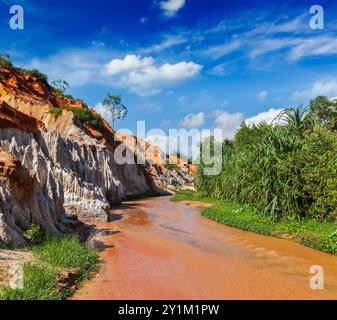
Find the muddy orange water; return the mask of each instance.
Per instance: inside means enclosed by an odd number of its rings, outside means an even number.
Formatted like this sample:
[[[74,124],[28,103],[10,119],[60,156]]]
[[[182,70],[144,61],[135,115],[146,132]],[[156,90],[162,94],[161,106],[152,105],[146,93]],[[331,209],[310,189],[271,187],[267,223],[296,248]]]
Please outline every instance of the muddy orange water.
[[[337,256],[327,254],[299,245],[293,241],[263,236],[231,228],[207,219],[201,216],[197,207],[180,203],[170,202],[168,196],[124,203],[120,208],[112,211],[112,223],[98,224],[96,228],[105,229],[101,236],[92,240],[100,250],[103,263],[100,273],[93,279],[87,282],[73,298],[78,299],[312,299],[337,299]],[[321,265],[324,269],[325,290],[311,290],[309,284],[311,275],[308,270],[314,265]]]

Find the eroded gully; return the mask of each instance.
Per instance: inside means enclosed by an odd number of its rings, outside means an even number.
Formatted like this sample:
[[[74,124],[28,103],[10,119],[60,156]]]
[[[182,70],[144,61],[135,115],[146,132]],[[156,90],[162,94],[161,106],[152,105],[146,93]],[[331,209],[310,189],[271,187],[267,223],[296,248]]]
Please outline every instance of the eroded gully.
[[[127,202],[111,213],[112,222],[96,225],[98,229],[104,229],[103,235],[92,240],[101,252],[103,264],[99,274],[87,283],[75,294],[74,299],[312,299],[337,299],[337,256],[326,254],[300,245],[291,240],[272,238],[231,228],[202,217],[197,207],[169,201],[169,197],[158,197],[137,201]],[[321,265],[324,269],[325,290],[311,290],[309,284],[311,275],[308,270],[314,265]]]

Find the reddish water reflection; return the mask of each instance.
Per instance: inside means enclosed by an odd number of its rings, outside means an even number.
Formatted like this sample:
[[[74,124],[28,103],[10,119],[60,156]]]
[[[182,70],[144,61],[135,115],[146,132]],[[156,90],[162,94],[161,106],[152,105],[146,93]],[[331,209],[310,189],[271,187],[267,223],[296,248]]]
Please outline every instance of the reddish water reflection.
[[[168,196],[125,203],[122,208],[113,211],[114,222],[98,225],[98,227],[111,229],[120,232],[98,238],[103,246],[102,257],[104,262],[102,270],[97,277],[86,283],[80,291],[75,295],[74,299],[308,299],[337,298],[337,257],[304,247],[292,241],[268,237],[227,227],[202,217],[196,207],[170,202]],[[325,273],[325,290],[309,289],[310,267],[317,264],[323,266]]]

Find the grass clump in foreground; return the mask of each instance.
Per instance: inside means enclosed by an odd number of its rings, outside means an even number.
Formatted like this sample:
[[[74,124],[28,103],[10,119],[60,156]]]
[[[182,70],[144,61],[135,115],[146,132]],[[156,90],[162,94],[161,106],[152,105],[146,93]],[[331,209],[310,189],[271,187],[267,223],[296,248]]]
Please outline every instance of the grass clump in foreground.
[[[176,201],[190,200],[213,204],[213,207],[202,209],[201,214],[206,217],[221,223],[244,230],[266,235],[278,237],[290,237],[302,244],[328,253],[337,254],[337,227],[335,223],[327,221],[321,221],[311,218],[303,218],[285,217],[282,219],[277,219],[269,215],[260,213],[252,206],[239,204],[228,201],[221,201],[206,197],[197,192],[187,191],[183,191],[176,194],[171,200]]]
[[[58,300],[65,299],[71,295],[71,291],[64,287],[60,287],[58,281],[60,273],[65,269],[76,273],[79,281],[90,278],[98,267],[99,259],[98,254],[93,250],[82,244],[77,236],[69,236],[65,237],[47,237],[42,243],[26,248],[34,253],[36,260],[24,263],[23,267],[24,277],[24,284],[23,289],[13,289],[9,287],[4,288],[0,293],[1,300]]]

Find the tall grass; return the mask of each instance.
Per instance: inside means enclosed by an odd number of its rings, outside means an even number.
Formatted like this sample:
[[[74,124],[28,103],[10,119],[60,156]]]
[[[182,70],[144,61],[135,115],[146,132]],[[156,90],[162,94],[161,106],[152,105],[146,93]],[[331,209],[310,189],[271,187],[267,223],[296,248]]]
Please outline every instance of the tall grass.
[[[243,124],[236,134],[233,141],[226,141],[222,143],[222,172],[216,176],[208,176],[204,174],[205,165],[201,159],[196,180],[196,186],[203,195],[236,202],[254,205],[261,212],[278,218],[289,216],[300,218],[309,216],[314,218],[334,220],[337,216],[337,133],[317,124],[310,127],[309,118],[304,108],[299,110],[288,110],[280,115],[283,120],[288,116],[289,125],[273,125],[261,124],[250,127]],[[202,147],[209,143],[214,149],[215,140],[209,139],[202,143]]]
[[[56,267],[68,268],[73,270],[80,279],[87,278],[97,266],[98,260],[97,252],[89,248],[80,242],[76,236],[69,236],[67,237],[62,237],[58,238],[52,237],[47,238],[42,244],[33,247],[33,251],[39,258],[39,259]]]
[[[23,267],[24,277],[24,284],[23,289],[14,289],[6,287],[0,291],[0,299],[5,300],[58,300],[65,299],[70,296],[72,292],[64,286],[60,287],[58,283],[59,276],[64,269],[75,272],[79,281],[90,278],[98,266],[99,258],[96,252],[80,242],[78,238],[74,236],[69,236],[65,237],[51,237],[47,238],[40,244],[26,248],[35,254],[36,260],[24,263]]]

